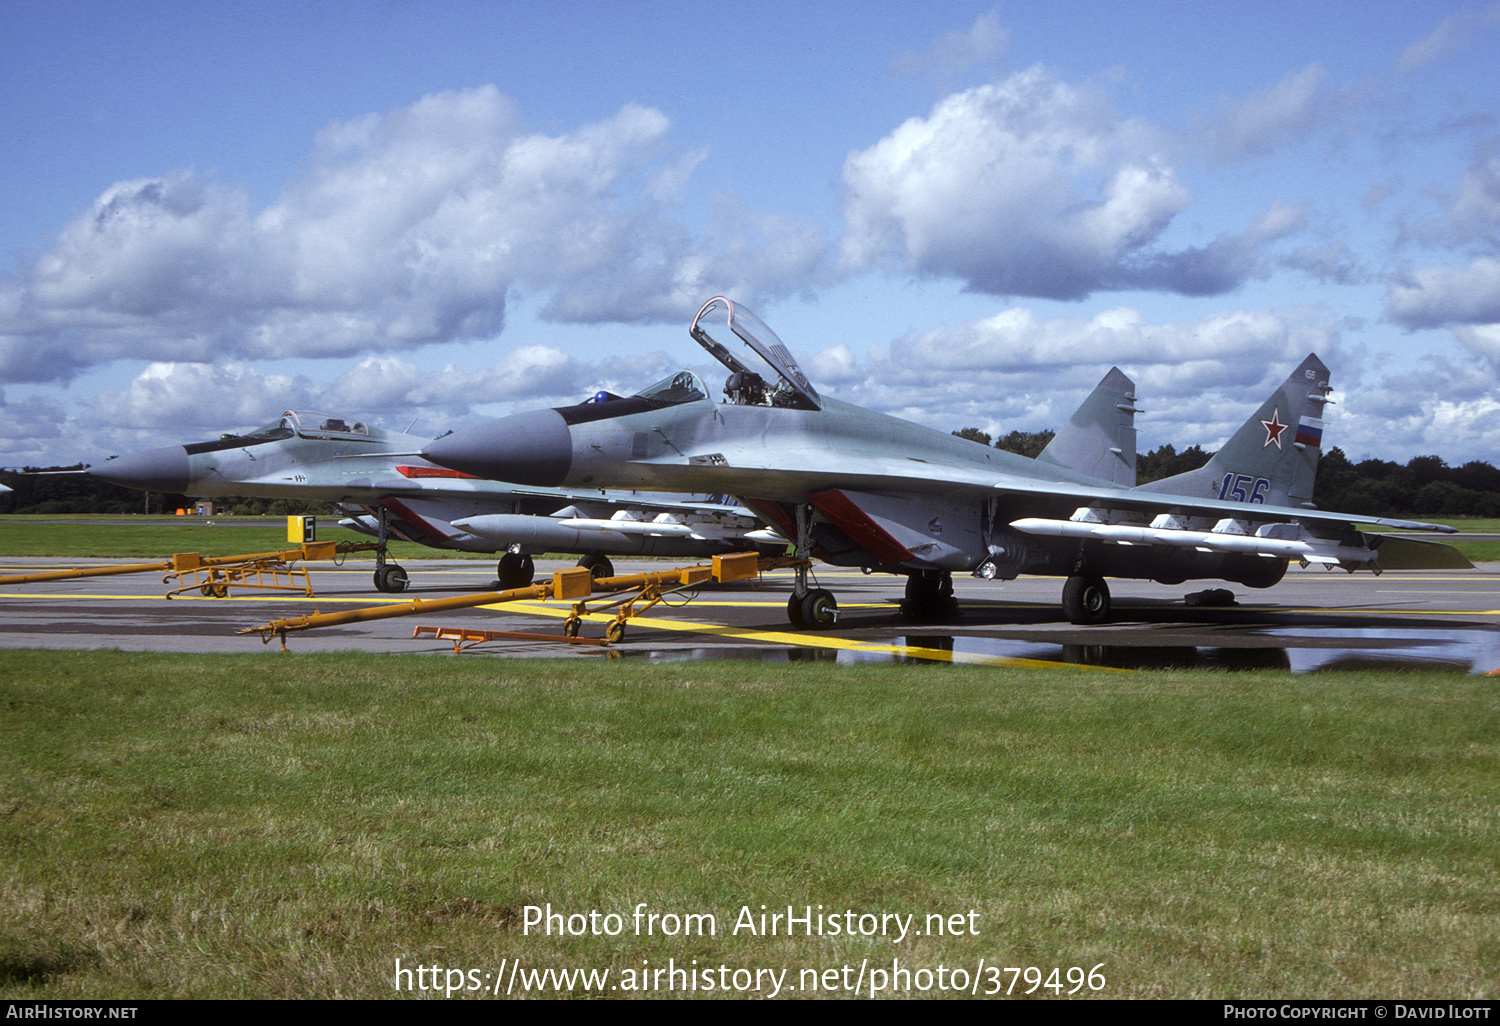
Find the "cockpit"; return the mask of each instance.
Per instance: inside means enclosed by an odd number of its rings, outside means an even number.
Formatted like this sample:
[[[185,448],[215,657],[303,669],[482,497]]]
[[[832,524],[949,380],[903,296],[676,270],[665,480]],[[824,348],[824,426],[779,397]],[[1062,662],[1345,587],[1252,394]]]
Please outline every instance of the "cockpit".
[[[313,411],[285,411],[279,420],[244,435],[229,433],[221,435],[221,441],[237,441],[240,445],[265,443],[290,438],[295,435],[307,438],[334,438],[343,439],[372,437],[373,433],[365,423]]]
[[[682,370],[636,393],[637,397],[662,405],[676,405],[708,398],[708,391],[703,381],[694,372]]]
[[[812,410],[821,410],[822,400],[788,349],[770,328],[753,313],[723,297],[715,297],[701,308],[689,330],[693,338],[731,371],[723,390],[727,401],[736,405],[753,405]],[[769,378],[751,369],[736,354],[743,354],[746,347],[771,373]]]
[[[718,296],[701,307],[690,328],[690,335],[731,372],[723,388],[724,402],[735,405],[821,410],[822,400],[781,340],[755,314]],[[710,390],[696,373],[683,369],[628,397],[602,390],[577,406],[555,408],[569,425],[627,415],[651,409],[710,399]],[[767,374],[758,373],[742,362],[740,355],[752,355],[765,366]]]

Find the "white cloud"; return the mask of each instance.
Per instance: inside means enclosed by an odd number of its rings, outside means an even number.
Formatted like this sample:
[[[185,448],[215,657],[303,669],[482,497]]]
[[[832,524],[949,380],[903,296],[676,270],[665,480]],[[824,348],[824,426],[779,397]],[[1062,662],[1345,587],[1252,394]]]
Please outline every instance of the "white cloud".
[[[307,381],[286,375],[267,375],[242,362],[220,364],[176,362],[151,364],[122,391],[103,391],[94,400],[92,414],[98,421],[115,427],[167,433],[178,443],[199,440],[198,436],[234,428],[248,428],[273,421],[285,409],[311,406],[313,396]]]
[[[5,466],[38,465],[38,458],[49,451],[49,447],[62,437],[65,414],[60,403],[43,397],[31,396],[7,401],[4,391],[0,389],[0,452],[4,453]],[[49,464],[52,460],[42,460]]]
[[[895,62],[895,72],[900,75],[910,74],[929,67],[945,75],[959,75],[978,65],[994,64],[1003,59],[1009,42],[1009,33],[1001,23],[998,14],[993,11],[978,17],[970,29],[964,32],[951,31],[944,34],[932,48],[921,54],[909,54]]]
[[[1473,157],[1456,190],[1448,199],[1447,209],[1434,219],[1411,226],[1408,230],[1413,237],[1427,243],[1463,246],[1476,243],[1494,248],[1500,245],[1500,156],[1495,153],[1496,140],[1490,140]]]
[[[555,295],[548,316],[589,321],[684,319],[704,299],[703,285],[721,281],[749,298],[792,291],[806,282],[827,248],[820,233],[784,220],[743,217],[717,238],[705,258],[694,235],[665,214],[662,203],[677,200],[704,151],[675,156],[664,150],[669,121],[658,111],[629,103],[602,121],[553,136],[529,130],[509,99],[489,87],[431,95],[408,107],[333,125],[318,135],[306,174],[263,211],[256,211],[245,193],[189,172],[116,184],[102,194],[91,212],[66,227],[52,247],[23,272],[0,283],[0,374],[13,381],[65,380],[83,367],[127,356],[169,362],[398,352],[430,342],[491,337],[503,327],[508,290],[516,284]]]
[[[1500,372],[1500,324],[1480,325],[1455,327],[1454,332],[1455,336],[1462,345],[1471,352],[1489,362],[1493,368]]]
[[[1258,252],[1294,229],[1278,204],[1253,227],[1199,249],[1160,253],[1151,249],[1175,216],[1188,207],[1192,198],[1168,161],[1165,146],[1146,125],[1121,119],[1094,89],[1067,84],[1043,68],[1032,68],[1001,81],[947,97],[927,117],[910,119],[872,147],[849,155],[843,170],[847,193],[841,264],[851,272],[894,262],[922,275],[957,277],[975,292],[1075,300],[1104,289],[1150,288],[1196,295],[1224,293],[1258,271]]]
[[[815,355],[807,364],[816,387],[837,397],[949,431],[972,425],[999,435],[1012,430],[1056,429],[1112,366],[1119,366],[1134,379],[1144,412],[1137,420],[1143,449],[1163,445],[1220,444],[1308,352],[1328,353],[1337,342],[1330,329],[1267,311],[1225,311],[1190,322],[1155,324],[1128,306],[1107,310],[1089,318],[1044,318],[1024,307],[1007,309],[982,320],[910,335],[886,347],[872,346],[862,363],[838,347]],[[820,377],[824,370],[835,372],[837,379]]]
[[[1483,30],[1500,25],[1500,2],[1483,9],[1463,9],[1448,15],[1432,33],[1406,48],[1396,62],[1395,71],[1399,73],[1410,73],[1435,62],[1447,54],[1464,48]]]
[[[1328,76],[1324,68],[1312,63],[1300,71],[1290,73],[1274,84],[1238,100],[1216,118],[1209,132],[1210,147],[1221,160],[1239,160],[1263,155],[1281,146],[1301,140],[1316,126],[1320,112],[1318,88]]]
[[[535,404],[548,397],[570,395],[583,396],[594,370],[553,346],[526,346],[511,351],[489,368],[476,371],[447,366],[441,369],[420,366],[392,356],[368,357],[324,389],[324,406],[338,399],[341,408],[356,396],[362,410],[441,415],[464,415],[475,405],[522,399]]]
[[[1435,267],[1416,271],[1405,279],[1391,283],[1387,297],[1388,313],[1393,320],[1409,328],[1424,328],[1455,324],[1482,325],[1500,324],[1500,259],[1482,255],[1463,268]]]

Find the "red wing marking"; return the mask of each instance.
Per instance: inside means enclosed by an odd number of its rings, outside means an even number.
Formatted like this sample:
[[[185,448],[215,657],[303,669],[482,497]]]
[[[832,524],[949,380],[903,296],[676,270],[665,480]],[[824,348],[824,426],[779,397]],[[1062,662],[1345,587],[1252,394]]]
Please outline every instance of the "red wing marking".
[[[404,476],[410,479],[431,478],[468,479],[477,479],[474,475],[446,468],[399,465],[395,469]]]
[[[808,501],[852,540],[882,564],[900,563],[914,558],[914,554],[887,532],[840,490],[830,489],[807,495]]]
[[[388,497],[381,500],[381,505],[398,516],[409,526],[432,542],[439,544],[449,542],[450,538],[442,532],[433,524],[414,512],[400,500]]]

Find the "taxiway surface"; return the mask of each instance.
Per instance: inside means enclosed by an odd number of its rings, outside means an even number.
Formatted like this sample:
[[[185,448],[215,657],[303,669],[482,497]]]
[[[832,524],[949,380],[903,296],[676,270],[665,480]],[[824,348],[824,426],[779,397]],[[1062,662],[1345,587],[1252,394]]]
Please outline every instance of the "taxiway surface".
[[[785,609],[792,583],[791,571],[775,572],[754,583],[704,586],[630,621],[623,642],[606,647],[501,639],[465,651],[465,656],[627,657],[660,660],[733,658],[854,662],[915,659],[962,662],[1036,661],[1141,668],[1187,666],[1288,668],[1297,671],[1363,666],[1440,666],[1471,674],[1500,670],[1500,574],[1487,570],[1406,571],[1375,575],[1292,569],[1282,583],[1263,591],[1235,588],[1236,606],[1190,606],[1184,596],[1217,586],[1213,581],[1170,588],[1144,581],[1111,580],[1114,619],[1106,625],[1082,629],[1065,623],[1058,608],[1062,581],[1045,577],[993,582],[954,576],[958,613],[935,622],[914,623],[900,615],[903,578],[821,568],[816,577],[839,598],[840,622],[828,631],[799,632],[787,625]],[[235,632],[282,618],[494,590],[494,563],[467,560],[406,561],[413,587],[400,597],[373,591],[370,562],[310,566],[316,597],[236,588],[227,599],[188,594],[167,601],[159,573],[13,585],[0,589],[0,648],[115,649],[142,651],[263,653],[274,659],[280,645]],[[414,626],[462,627],[560,636],[568,602],[523,602],[346,625],[288,635],[292,652],[346,651],[453,654],[453,642],[412,635]],[[0,573],[11,574],[124,561],[8,560]],[[617,573],[665,569],[671,562],[620,560]],[[598,639],[612,613],[588,617],[581,634]],[[571,562],[537,561],[538,578]]]

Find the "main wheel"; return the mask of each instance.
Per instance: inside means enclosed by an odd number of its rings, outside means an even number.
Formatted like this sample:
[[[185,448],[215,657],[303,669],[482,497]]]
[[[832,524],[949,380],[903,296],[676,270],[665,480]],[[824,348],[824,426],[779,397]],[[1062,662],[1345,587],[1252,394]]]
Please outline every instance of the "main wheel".
[[[837,620],[837,603],[833,594],[824,589],[814,589],[803,597],[801,604],[801,615],[807,629],[825,629],[834,625]]]
[[[1063,590],[1062,603],[1064,614],[1071,623],[1077,625],[1095,625],[1105,622],[1109,615],[1110,607],[1110,597],[1108,587],[1103,579],[1094,575],[1079,574],[1068,578]]]
[[[609,623],[605,630],[605,637],[607,641],[613,644],[623,641],[625,634],[625,624],[619,620]]]
[[[587,554],[580,558],[577,565],[589,569],[592,576],[595,580],[614,576],[614,569],[611,561],[605,556],[597,554]]]
[[[513,553],[507,553],[499,560],[497,572],[501,590],[506,591],[526,587],[532,583],[534,572],[534,562],[532,557]]]

